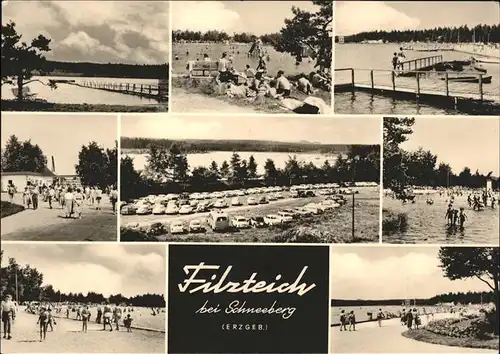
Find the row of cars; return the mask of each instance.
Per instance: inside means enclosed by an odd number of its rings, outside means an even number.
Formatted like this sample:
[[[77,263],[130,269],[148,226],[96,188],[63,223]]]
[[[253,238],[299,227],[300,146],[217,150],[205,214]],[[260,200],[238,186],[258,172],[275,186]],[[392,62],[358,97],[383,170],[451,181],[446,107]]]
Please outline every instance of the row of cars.
[[[205,232],[209,229],[215,232],[220,232],[252,228],[261,228],[291,223],[298,219],[305,218],[331,211],[344,205],[347,201],[343,195],[328,196],[325,200],[317,203],[309,203],[301,207],[290,208],[281,210],[273,214],[269,214],[262,216],[254,216],[248,217],[241,215],[237,215],[230,217],[224,210],[215,210],[211,211],[206,219],[194,219],[187,222],[180,220],[174,220],[167,224],[169,234],[179,234]],[[150,225],[144,231],[154,234],[155,230],[163,229],[166,226],[162,223],[158,222]],[[126,225],[126,227],[134,229],[143,229],[137,221]]]
[[[252,206],[260,205],[286,198],[308,198],[318,196],[326,196],[339,194],[344,195],[354,193],[353,189],[347,188],[336,188],[334,184],[325,184],[323,185],[313,185],[295,186],[290,188],[286,187],[274,187],[252,188],[244,190],[207,193],[195,193],[187,195],[170,194],[164,195],[152,195],[135,200],[128,203],[122,203],[120,207],[120,211],[122,215],[178,215],[176,214],[185,215],[195,213],[209,212],[214,209],[221,209],[245,205]],[[246,200],[241,197],[246,196]]]

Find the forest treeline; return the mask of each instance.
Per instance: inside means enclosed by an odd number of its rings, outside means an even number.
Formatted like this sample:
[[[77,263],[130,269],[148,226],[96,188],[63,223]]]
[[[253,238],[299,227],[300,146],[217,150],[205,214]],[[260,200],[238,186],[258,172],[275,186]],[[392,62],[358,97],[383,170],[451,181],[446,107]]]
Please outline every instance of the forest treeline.
[[[184,140],[141,138],[121,137],[121,149],[128,149],[147,150],[152,145],[169,148],[174,143],[182,153],[203,153],[213,151],[265,152],[302,153],[314,152],[323,153],[346,153],[349,149],[349,145],[335,144],[322,144],[314,142],[284,142],[260,140],[214,140],[208,139],[192,140],[188,139]]]
[[[50,76],[72,76],[95,77],[122,78],[162,79],[167,79],[169,74],[169,64],[147,65],[129,64],[107,63],[73,62],[50,61],[46,60],[43,64],[40,74]]]
[[[362,32],[354,35],[344,36],[344,43],[356,43],[368,40],[382,40],[383,42],[394,43],[418,41],[419,42],[461,43],[481,42],[484,43],[500,43],[500,25],[480,25],[470,28],[467,25],[458,27],[439,27],[431,29],[422,30],[386,31],[378,31]],[[339,36],[335,36],[335,41],[339,42]]]
[[[340,307],[365,306],[401,306],[404,301],[411,300],[412,306],[414,300],[416,301],[417,306],[431,306],[443,303],[478,304],[495,302],[494,292],[470,292],[470,291],[466,293],[459,292],[457,293],[448,292],[450,293],[437,295],[433,297],[425,299],[394,299],[374,300],[365,300],[359,299],[353,300],[335,299],[331,300],[331,306]]]
[[[15,258],[9,258],[8,264],[0,269],[0,287],[2,299],[6,293],[12,295],[16,300],[16,273],[17,275],[17,292],[19,303],[34,301],[63,302],[82,303],[101,303],[107,300],[115,304],[126,304],[141,307],[165,307],[165,303],[164,296],[159,294],[142,294],[131,297],[127,297],[121,294],[113,294],[107,297],[100,293],[90,291],[86,294],[80,293],[65,293],[56,289],[50,284],[43,285],[44,274],[28,264],[23,266],[18,263]],[[3,249],[0,256],[3,258]]]
[[[241,32],[243,33],[235,33],[231,35],[224,31],[212,30],[201,32],[203,31],[180,30],[174,30],[172,36],[173,42],[179,42],[183,41],[190,42],[224,42],[226,41],[238,43],[252,43],[258,38],[262,39],[263,44],[270,45],[275,45],[280,42],[281,34],[279,33],[273,33],[257,36],[251,33]]]
[[[132,158],[128,156],[122,157],[120,162],[121,180],[120,196],[124,201],[152,194],[161,194],[191,192],[210,192],[221,190],[268,186],[289,186],[298,184],[327,183],[348,183],[354,181],[375,182],[379,183],[380,175],[380,145],[350,145],[346,154],[338,154],[334,164],[325,159],[322,166],[318,166],[311,162],[300,161],[295,155],[290,155],[283,168],[279,168],[272,159],[268,158],[264,163],[263,174],[258,174],[258,165],[253,155],[246,160],[234,151],[229,161],[223,161],[220,165],[214,161],[207,161],[206,166],[189,166],[187,155],[175,144],[168,146],[149,145],[146,165],[142,171],[135,170]]]

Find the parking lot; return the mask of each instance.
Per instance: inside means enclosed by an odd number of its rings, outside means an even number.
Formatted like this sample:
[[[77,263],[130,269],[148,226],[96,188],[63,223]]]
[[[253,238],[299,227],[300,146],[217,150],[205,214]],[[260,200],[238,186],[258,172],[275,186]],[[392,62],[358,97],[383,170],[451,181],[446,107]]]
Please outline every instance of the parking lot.
[[[360,227],[359,233],[372,233],[371,238],[378,238],[378,228],[379,220],[378,213],[379,187],[371,185],[349,188],[341,188],[337,186],[309,185],[302,188],[292,188],[292,190],[278,189],[248,190],[246,195],[241,191],[226,191],[222,198],[217,198],[213,193],[206,198],[199,198],[198,203],[208,203],[211,210],[219,210],[229,218],[231,226],[237,225],[231,221],[238,217],[242,217],[248,220],[254,217],[263,217],[285,213],[295,214],[293,220],[283,221],[284,226],[308,224],[319,224],[315,226],[336,224],[331,232],[342,238],[343,233],[350,233],[352,202],[352,193],[355,193],[355,214],[359,214],[359,225],[371,224],[368,228]],[[162,215],[154,215],[150,212],[145,215],[121,215],[121,225],[132,229],[136,229],[152,234],[162,241],[168,240],[194,241],[257,242],[268,242],[281,230],[280,225],[265,225],[261,228],[249,228],[245,223],[240,227],[230,227],[224,230],[213,231],[209,224],[209,211],[199,212],[194,211],[188,214]],[[190,223],[197,219],[203,230],[190,232]],[[214,208],[217,201],[226,203],[227,207]],[[178,234],[179,229],[172,226],[182,223],[183,232]],[[266,199],[268,203],[262,204],[257,203],[262,198]],[[153,210],[155,202],[149,201],[145,204],[151,204]],[[147,200],[158,199],[158,196],[152,196]],[[252,204],[257,201],[256,205],[249,205],[249,200]],[[174,203],[166,201],[162,204]],[[190,194],[190,200],[195,204]],[[194,197],[201,197],[195,193]]]

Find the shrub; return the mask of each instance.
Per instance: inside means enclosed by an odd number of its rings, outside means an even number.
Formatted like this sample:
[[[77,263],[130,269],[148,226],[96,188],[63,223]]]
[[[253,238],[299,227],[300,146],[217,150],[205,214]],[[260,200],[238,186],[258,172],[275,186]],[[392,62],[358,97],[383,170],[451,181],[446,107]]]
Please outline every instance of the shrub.
[[[450,337],[461,338],[467,338],[471,337],[480,338],[489,338],[493,332],[494,328],[485,316],[472,315],[468,315],[467,318],[456,318],[439,320],[430,322],[425,328],[426,330],[436,334],[438,334]]]
[[[124,227],[120,227],[120,241],[123,242],[158,242],[158,239],[156,237],[148,235],[148,234],[140,230],[132,229]]]
[[[383,221],[382,230],[383,228],[384,233],[388,234],[399,233],[403,233],[407,231],[409,225],[408,221],[408,217],[406,213],[393,214],[393,213],[385,211],[386,215]]]

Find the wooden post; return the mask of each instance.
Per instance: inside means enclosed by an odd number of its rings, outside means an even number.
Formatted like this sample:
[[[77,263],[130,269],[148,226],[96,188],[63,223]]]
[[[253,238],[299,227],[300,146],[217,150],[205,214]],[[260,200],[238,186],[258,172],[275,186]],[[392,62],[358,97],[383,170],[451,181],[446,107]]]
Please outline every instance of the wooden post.
[[[134,82],[133,87],[133,88],[134,93],[136,89],[136,85]]]
[[[393,69],[392,74],[392,79],[393,91],[397,90],[396,89],[395,76],[395,72]]]
[[[448,72],[446,72],[445,75],[445,83],[446,97],[450,96],[449,95],[449,81]]]
[[[352,86],[356,85],[355,84],[355,75],[353,67],[351,70],[351,78]]]
[[[479,74],[479,90],[480,100],[483,101],[483,95],[484,97],[483,88],[483,81],[482,83],[483,74]]]
[[[374,88],[374,77],[373,70],[370,70],[371,87],[372,91]]]
[[[129,83],[127,83],[126,86],[126,90],[128,93],[129,89]]]
[[[140,89],[141,94],[143,91],[143,84],[141,84]]]
[[[151,96],[152,92],[152,87],[153,86],[149,85],[149,93]]]
[[[420,76],[418,70],[416,73],[417,90],[417,96],[421,95],[420,94]]]

